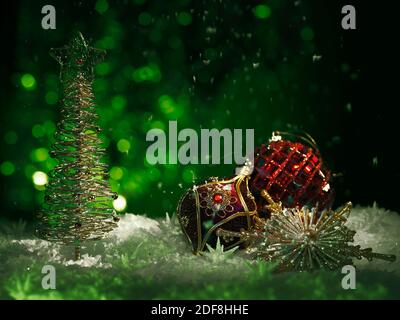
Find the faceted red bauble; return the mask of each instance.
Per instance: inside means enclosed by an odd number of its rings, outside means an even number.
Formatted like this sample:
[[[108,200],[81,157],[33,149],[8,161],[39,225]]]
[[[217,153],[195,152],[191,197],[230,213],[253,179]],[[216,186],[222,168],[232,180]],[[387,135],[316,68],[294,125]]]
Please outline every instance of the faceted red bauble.
[[[328,169],[326,168],[318,151],[301,143],[278,139],[267,144],[269,145],[264,144],[255,150],[254,166],[254,170],[249,183],[249,187],[256,199],[258,209],[260,216],[268,216],[269,214],[265,207],[266,203],[259,193],[264,189],[269,193],[273,200],[277,202],[281,201],[284,207],[317,207],[318,212],[331,207],[333,200],[333,191],[330,186],[329,182],[331,175]]]

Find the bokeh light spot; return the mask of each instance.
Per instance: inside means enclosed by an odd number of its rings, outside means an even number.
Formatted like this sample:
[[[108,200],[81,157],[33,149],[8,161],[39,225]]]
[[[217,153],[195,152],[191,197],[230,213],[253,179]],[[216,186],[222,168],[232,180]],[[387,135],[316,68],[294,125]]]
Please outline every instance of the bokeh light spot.
[[[96,11],[97,11],[101,14],[105,13],[108,9],[109,8],[109,4],[108,4],[107,0],[98,0],[96,3],[95,7]]]
[[[183,26],[187,26],[187,25],[191,24],[192,20],[192,15],[188,12],[183,11],[178,14],[177,19],[178,23]]]
[[[350,66],[348,64],[344,63],[341,65],[341,70],[344,74],[345,73],[349,72],[350,68]]]
[[[121,195],[118,195],[118,198],[113,201],[113,206],[115,210],[119,211],[119,212],[124,210],[126,208],[127,202],[125,197]]]
[[[301,31],[301,35],[302,39],[306,41],[310,41],[313,40],[314,36],[314,32],[312,28],[308,27],[304,27]]]
[[[120,139],[117,144],[117,148],[119,151],[123,153],[127,153],[129,150],[131,146],[129,141],[125,139]]]
[[[127,101],[125,97],[121,95],[117,95],[113,97],[112,102],[112,107],[117,110],[121,110],[124,109],[127,103]]]
[[[36,81],[33,75],[32,75],[28,73],[23,75],[22,75],[21,79],[21,83],[23,87],[27,90],[31,90],[35,89],[36,85]]]
[[[148,171],[148,176],[150,180],[155,181],[159,181],[161,177],[161,173],[160,170],[155,167],[151,167]]]
[[[153,63],[148,64],[150,65],[144,66],[134,70],[132,74],[132,78],[135,82],[139,82],[148,81],[156,82],[160,81],[161,77],[161,73],[159,68],[158,65],[157,65]]]
[[[170,96],[166,95],[162,95],[158,100],[159,105],[162,112],[167,114],[175,112],[174,111],[174,106],[175,104],[173,100]]]
[[[54,169],[58,163],[57,160],[56,160],[52,158],[48,157],[46,160],[45,165],[48,171],[50,171]]]
[[[158,103],[161,111],[170,119],[179,119],[183,112],[183,107],[182,105],[175,102],[170,96],[166,95],[159,96]]]
[[[146,12],[142,12],[138,17],[139,24],[144,25],[142,26],[147,26],[151,24],[152,18],[150,14]]]
[[[156,120],[157,121],[153,121],[150,126],[151,129],[158,129],[165,130],[165,125],[162,121]]]
[[[115,41],[116,39],[111,36],[106,36],[96,42],[95,46],[102,49],[110,49],[114,48],[116,43]]]
[[[51,121],[46,121],[43,125],[43,127],[45,131],[48,135],[53,135],[56,129],[56,128],[55,124]]]
[[[108,74],[110,71],[110,67],[109,63],[105,62],[104,62],[96,65],[96,73],[101,76]]]
[[[15,170],[15,167],[13,163],[9,161],[6,161],[2,163],[0,167],[0,170],[3,175],[8,176],[13,174]]]
[[[32,134],[35,138],[39,138],[44,136],[46,132],[44,127],[41,125],[37,124],[33,126],[32,130]]]
[[[38,186],[43,186],[48,183],[48,178],[47,174],[41,171],[37,171],[33,173],[32,178],[33,183]]]
[[[253,8],[253,14],[254,14],[256,18],[261,19],[265,19],[269,18],[271,14],[271,10],[269,6],[262,4],[260,4]]]
[[[54,91],[48,91],[45,96],[46,103],[50,105],[53,105],[57,103],[58,99],[59,98],[57,93]]]
[[[350,75],[350,79],[353,80],[357,80],[358,78],[358,74],[354,72],[355,73],[351,73]]]
[[[123,169],[119,167],[112,167],[110,171],[110,177],[115,180],[120,180],[123,176]]]
[[[48,150],[45,148],[38,148],[34,150],[33,150],[31,154],[31,157],[33,161],[37,161],[40,162],[45,161],[47,160],[49,155],[48,154]]]

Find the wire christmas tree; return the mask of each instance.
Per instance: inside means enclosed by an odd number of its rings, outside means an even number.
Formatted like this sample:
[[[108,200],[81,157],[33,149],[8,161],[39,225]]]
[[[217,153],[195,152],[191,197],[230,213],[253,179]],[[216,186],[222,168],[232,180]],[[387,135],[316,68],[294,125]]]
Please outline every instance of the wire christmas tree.
[[[55,134],[55,142],[49,155],[59,161],[58,165],[49,174],[49,183],[46,188],[45,195],[45,202],[42,209],[38,215],[40,222],[35,232],[38,237],[46,240],[75,245],[75,259],[79,261],[80,257],[81,242],[88,240],[95,240],[103,237],[117,225],[118,218],[112,206],[112,199],[116,198],[117,194],[112,192],[107,180],[109,176],[107,166],[100,161],[105,152],[98,134],[101,130],[96,124],[98,116],[96,112],[92,84],[94,77],[93,66],[104,58],[105,52],[101,50],[89,47],[82,34],[78,32],[72,38],[68,45],[61,48],[51,49],[50,53],[61,65],[60,81],[63,95],[60,121]]]

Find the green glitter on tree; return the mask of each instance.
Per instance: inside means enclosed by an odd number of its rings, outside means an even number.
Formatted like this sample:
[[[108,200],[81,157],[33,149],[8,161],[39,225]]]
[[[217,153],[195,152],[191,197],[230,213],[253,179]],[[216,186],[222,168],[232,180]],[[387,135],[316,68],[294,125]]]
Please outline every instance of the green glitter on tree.
[[[79,261],[81,244],[85,240],[96,240],[101,238],[115,227],[118,219],[112,207],[112,200],[118,196],[111,191],[108,181],[107,166],[100,161],[105,152],[101,141],[97,135],[101,130],[96,124],[97,118],[94,97],[92,90],[93,72],[95,64],[101,61],[104,55],[103,51],[89,47],[81,34],[77,33],[66,47],[51,50],[51,54],[61,65],[61,82],[63,98],[61,114],[61,120],[57,126],[58,130],[55,134],[55,142],[49,155],[59,161],[57,167],[48,174],[50,179],[45,194],[45,203],[42,210],[38,216],[41,220],[35,234],[42,239],[68,244],[73,244],[75,248],[75,259]]]

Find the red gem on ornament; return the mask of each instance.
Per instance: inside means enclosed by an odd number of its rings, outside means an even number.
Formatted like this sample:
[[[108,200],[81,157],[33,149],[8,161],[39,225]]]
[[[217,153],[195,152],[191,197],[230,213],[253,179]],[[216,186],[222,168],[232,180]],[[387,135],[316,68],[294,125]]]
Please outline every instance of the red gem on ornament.
[[[221,203],[223,199],[223,196],[220,194],[218,193],[214,195],[213,198],[214,203]]]
[[[83,60],[81,59],[77,59],[76,62],[77,65],[82,65],[83,64]]]

